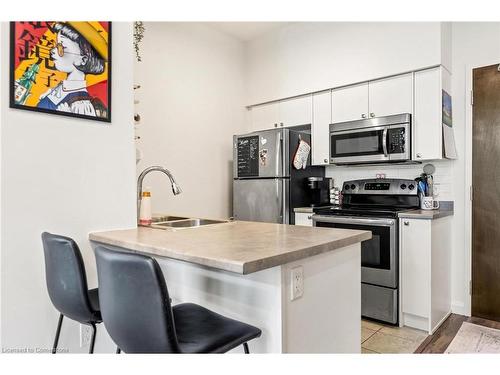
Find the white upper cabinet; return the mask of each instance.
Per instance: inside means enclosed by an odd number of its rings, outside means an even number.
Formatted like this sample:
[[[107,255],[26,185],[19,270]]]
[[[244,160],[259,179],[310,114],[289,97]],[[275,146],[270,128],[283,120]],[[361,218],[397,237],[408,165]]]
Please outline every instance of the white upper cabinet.
[[[363,84],[353,85],[332,90],[331,98],[332,104],[332,123],[335,123],[363,119],[367,118],[369,109],[368,108],[368,83],[361,83]]]
[[[308,125],[312,123],[312,95],[310,94],[304,96],[288,99],[283,100],[279,102],[279,121],[278,125],[286,127],[292,126],[303,125]]]
[[[387,116],[405,113],[413,114],[413,72],[384,79],[369,82],[368,86],[369,98],[369,111],[368,116],[371,118],[376,117]]]
[[[413,119],[413,159],[418,161],[425,160],[443,159],[442,100],[442,89],[451,94],[449,89],[450,83],[450,76],[446,69],[442,67],[438,67],[415,72],[415,111]]]
[[[251,107],[249,110],[250,116],[250,131],[255,131],[274,128],[304,125],[308,125],[312,124],[312,94],[302,96],[264,104]]]
[[[331,122],[331,90],[313,94],[312,101],[313,99],[313,120],[311,129],[312,133],[312,165],[325,165],[329,164],[329,125]]]
[[[354,85],[332,90],[332,122],[334,123],[378,117],[404,113],[413,113],[413,73],[401,75],[360,84]]]
[[[249,131],[255,131],[273,128],[278,126],[279,122],[279,106],[277,101],[272,103],[264,104],[252,107],[249,109],[250,117],[250,127]]]
[[[407,113],[412,114],[412,152],[411,159],[417,161],[444,159],[442,114],[443,92],[451,93],[451,75],[445,67],[439,66],[432,68],[371,81],[281,100],[251,107],[248,112],[249,124],[249,131],[255,131],[276,128],[311,124],[312,140],[312,165],[329,165],[329,124],[360,120]]]

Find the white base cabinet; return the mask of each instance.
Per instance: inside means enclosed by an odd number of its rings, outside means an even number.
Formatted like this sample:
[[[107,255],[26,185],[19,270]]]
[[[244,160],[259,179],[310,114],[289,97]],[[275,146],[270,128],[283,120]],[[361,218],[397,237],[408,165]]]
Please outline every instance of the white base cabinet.
[[[451,216],[432,220],[400,218],[400,324],[406,326],[424,330],[432,334],[451,313],[451,246],[450,242],[451,234]]]
[[[309,226],[313,227],[312,216],[314,214],[310,213],[304,213],[296,212],[295,215],[295,225]]]

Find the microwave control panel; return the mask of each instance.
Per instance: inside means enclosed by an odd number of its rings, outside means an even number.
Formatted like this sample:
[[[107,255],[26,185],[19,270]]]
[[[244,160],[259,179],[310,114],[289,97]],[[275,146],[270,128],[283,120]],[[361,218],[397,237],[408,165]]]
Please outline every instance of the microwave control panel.
[[[395,154],[404,153],[406,149],[405,140],[406,139],[405,128],[401,127],[402,128],[398,128],[388,129],[387,133],[389,150],[388,150],[390,154]]]

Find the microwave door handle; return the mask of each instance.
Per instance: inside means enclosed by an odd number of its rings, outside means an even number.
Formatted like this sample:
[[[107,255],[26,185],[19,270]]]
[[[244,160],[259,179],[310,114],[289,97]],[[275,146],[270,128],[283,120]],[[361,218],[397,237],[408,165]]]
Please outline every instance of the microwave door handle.
[[[387,143],[387,139],[388,127],[384,128],[382,138],[382,145],[385,158],[386,157],[388,157]]]

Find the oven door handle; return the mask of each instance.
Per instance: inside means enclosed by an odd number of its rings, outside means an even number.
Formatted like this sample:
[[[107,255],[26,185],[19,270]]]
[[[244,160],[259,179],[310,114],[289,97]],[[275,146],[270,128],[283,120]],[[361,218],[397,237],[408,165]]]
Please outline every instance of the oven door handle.
[[[382,145],[385,158],[386,157],[388,156],[387,143],[387,139],[388,127],[384,128],[382,136]]]
[[[313,223],[320,222],[332,223],[347,224],[361,224],[383,226],[395,226],[395,219],[389,219],[391,218],[383,219],[377,219],[354,217],[344,217],[324,215],[316,215],[316,214],[312,216]]]

